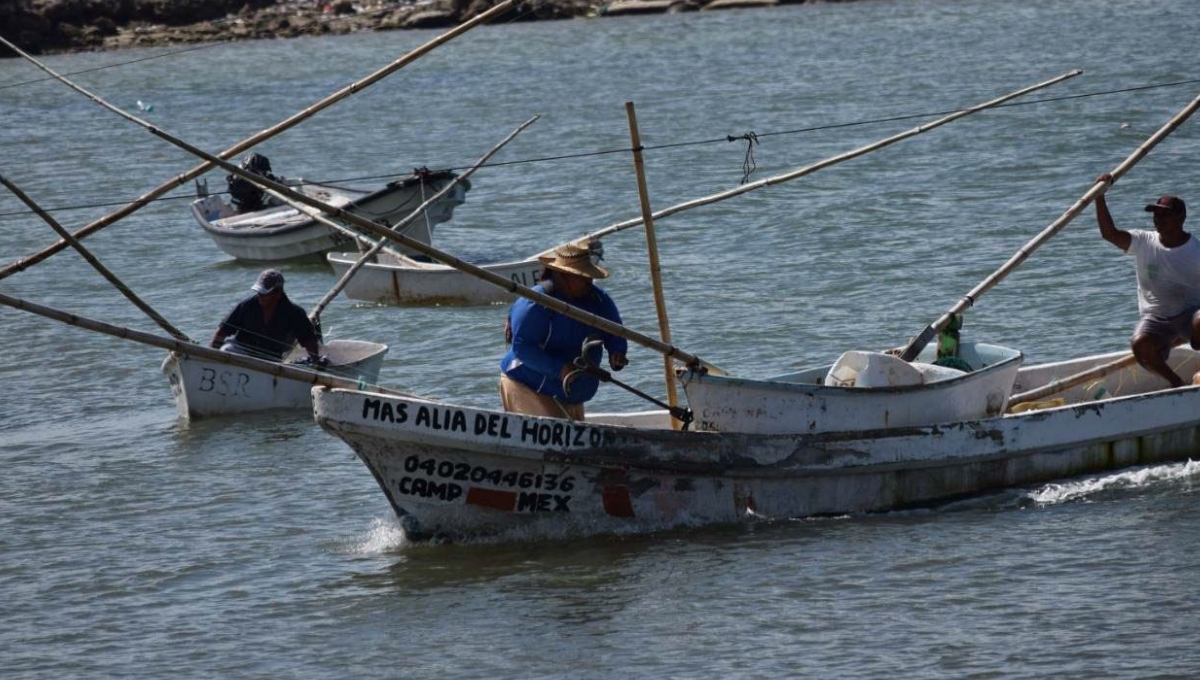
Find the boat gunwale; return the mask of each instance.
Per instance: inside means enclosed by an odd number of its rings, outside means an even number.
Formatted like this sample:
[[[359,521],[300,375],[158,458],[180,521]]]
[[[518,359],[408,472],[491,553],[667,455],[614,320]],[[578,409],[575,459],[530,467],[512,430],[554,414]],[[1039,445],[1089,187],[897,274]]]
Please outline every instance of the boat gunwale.
[[[209,197],[202,197],[192,202],[190,206],[194,217],[206,231],[227,238],[256,238],[286,235],[299,230],[320,226],[321,231],[335,237],[338,236],[311,217],[300,222],[282,226],[244,227],[229,227],[216,225],[201,214],[197,206]],[[343,210],[350,210],[373,200],[408,189],[420,182],[420,177],[409,177],[402,180],[394,181],[368,194],[349,201],[340,207]],[[452,179],[458,176],[450,170],[434,172],[428,176],[432,179]],[[302,186],[325,187],[313,182],[305,182]],[[292,207],[299,215],[304,213]]]
[[[814,396],[819,392],[827,393],[821,396],[844,395],[862,395],[850,397],[856,399],[870,395],[891,395],[918,392],[933,392],[959,386],[961,382],[1008,368],[1012,362],[1022,363],[1025,354],[1017,349],[1014,355],[970,372],[932,382],[912,385],[876,387],[865,388],[784,381],[771,378],[745,378],[700,372],[687,368],[681,373],[681,381],[685,390],[694,382],[718,383],[725,386],[768,392],[798,392]],[[822,367],[820,366],[800,369],[790,374],[800,373]],[[995,345],[988,346],[1010,349]]]

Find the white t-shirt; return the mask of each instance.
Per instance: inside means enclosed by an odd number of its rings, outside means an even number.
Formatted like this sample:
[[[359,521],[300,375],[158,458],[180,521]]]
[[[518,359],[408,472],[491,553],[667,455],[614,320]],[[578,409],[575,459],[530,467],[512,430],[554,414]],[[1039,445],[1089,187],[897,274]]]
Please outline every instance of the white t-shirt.
[[[1136,258],[1136,269],[1138,285],[1138,305],[1140,314],[1169,318],[1200,306],[1200,240],[1194,234],[1183,245],[1173,248],[1167,248],[1161,244],[1157,232],[1144,230],[1131,230],[1131,244],[1126,252]]]

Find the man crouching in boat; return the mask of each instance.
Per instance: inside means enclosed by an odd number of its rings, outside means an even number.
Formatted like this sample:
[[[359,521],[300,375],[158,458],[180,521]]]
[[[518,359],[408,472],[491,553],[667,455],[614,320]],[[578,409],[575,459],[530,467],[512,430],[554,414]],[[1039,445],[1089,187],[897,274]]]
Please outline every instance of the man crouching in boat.
[[[220,324],[216,330],[210,344],[213,348],[279,362],[297,341],[309,352],[309,361],[318,367],[327,363],[319,354],[319,341],[314,327],[302,308],[290,301],[284,290],[284,276],[278,270],[268,269],[262,271],[252,289],[255,293],[239,302]]]
[[[1172,347],[1185,341],[1189,341],[1193,349],[1200,349],[1200,270],[1200,243],[1183,229],[1187,209],[1181,198],[1164,194],[1156,203],[1145,205],[1145,210],[1152,213],[1155,232],[1144,230],[1125,231],[1116,228],[1102,193],[1095,200],[1097,221],[1103,238],[1135,257],[1140,319],[1131,341],[1131,348],[1139,364],[1167,380],[1173,388],[1186,384],[1168,365],[1166,360]],[[1104,173],[1096,181],[1113,182],[1112,174]]]
[[[605,333],[523,298],[515,302],[509,311],[508,322],[512,345],[501,361],[500,397],[505,411],[517,413],[583,420],[585,403],[595,395],[599,382],[595,377],[579,375],[564,387],[564,380],[574,368],[573,361],[580,353],[582,344],[591,336],[600,336],[609,355],[609,364],[615,372],[627,365],[627,342],[622,338]],[[539,258],[546,266],[541,283],[533,289],[619,324],[621,320],[617,307],[611,298],[592,281],[608,277],[608,272],[592,262],[592,249],[587,246],[569,244],[557,247],[552,255]],[[592,348],[588,360],[599,363],[602,351],[598,346]]]

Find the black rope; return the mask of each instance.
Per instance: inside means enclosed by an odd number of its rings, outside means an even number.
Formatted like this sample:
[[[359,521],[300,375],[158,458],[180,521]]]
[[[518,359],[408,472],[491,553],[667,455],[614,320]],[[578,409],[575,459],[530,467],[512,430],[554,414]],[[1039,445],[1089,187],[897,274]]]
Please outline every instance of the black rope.
[[[746,184],[751,173],[756,169],[756,165],[753,152],[754,145],[758,143],[758,136],[753,131],[749,131],[741,136],[735,136],[731,135],[727,136],[727,141],[731,143],[741,140],[747,141],[747,146],[742,168],[743,172],[743,176],[739,184]]]
[[[762,133],[753,133],[756,143],[759,138],[813,132],[948,115],[962,110],[958,109],[936,112],[904,115]],[[1003,108],[1032,105],[1173,87],[1200,83],[1200,78],[1167,83],[1101,91],[1001,104],[992,108]],[[629,153],[633,150],[628,147],[617,148],[514,160],[483,164],[480,168],[498,168],[537,163],[579,159],[608,155]],[[663,150],[718,143],[730,143],[732,135],[723,137],[662,144],[642,147],[643,151]],[[127,205],[128,201],[59,206],[46,208],[47,213]],[[322,181],[313,184],[367,181],[374,181],[405,176],[397,173],[359,176]],[[33,211],[21,210],[0,214],[0,219],[29,215]],[[156,198],[152,202],[193,198],[190,194]],[[457,171],[469,169],[474,165],[446,166],[436,171]],[[745,182],[747,167],[752,168],[753,158],[748,148],[747,159],[751,165],[743,164]],[[213,195],[228,193],[213,191]],[[744,135],[732,139],[744,139]]]

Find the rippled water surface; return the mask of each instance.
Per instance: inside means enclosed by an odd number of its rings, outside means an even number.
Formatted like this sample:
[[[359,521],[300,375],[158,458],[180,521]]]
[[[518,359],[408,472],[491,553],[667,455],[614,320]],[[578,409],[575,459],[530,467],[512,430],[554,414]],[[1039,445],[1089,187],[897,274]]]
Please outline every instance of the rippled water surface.
[[[931,511],[585,537],[550,531],[461,546],[409,546],[366,468],[304,413],[180,422],[159,365],[163,354],[8,309],[0,311],[0,676],[7,678],[187,677],[642,678],[760,677],[869,678],[1189,678],[1198,676],[1200,521],[1195,463],[1139,469],[998,494]],[[1021,101],[1054,100],[985,112],[813,176],[658,222],[673,337],[682,348],[749,376],[831,361],[844,350],[895,346],[920,330],[1055,218],[1200,91],[1200,83],[1067,98],[1200,79],[1197,8],[1187,0],[1084,2],[882,0],[636,18],[501,25],[478,30],[260,147],[280,173],[368,186],[415,167],[465,167],[533,113],[543,117],[496,158],[508,162],[627,147],[624,101],[635,101],[646,146],[717,140],[648,151],[648,183],[656,208],[730,188],[740,182],[746,146],[723,138],[756,131],[754,180],[795,168],[1079,67],[1086,74]],[[404,32],[222,45],[77,76],[116,106],[152,105],[147,120],[208,150],[223,149],[394,59],[435,33]],[[28,64],[0,61],[0,172],[74,228],[195,165],[192,158],[54,83],[10,85],[40,77]],[[1090,208],[969,313],[970,336],[1021,348],[1032,362],[1121,349],[1136,318],[1133,266],[1097,235]],[[487,168],[437,242],[474,261],[520,257],[638,213],[633,167],[625,153]],[[250,284],[259,268],[229,260],[190,220],[185,188],[86,240],[98,257],[183,331],[204,338]],[[471,405],[493,406],[505,308],[382,308],[339,299],[324,316],[329,336],[388,342],[385,384]],[[154,327],[71,252],[0,282],[0,292],[116,324],[150,330]],[[1141,204],[1165,192],[1200,201],[1200,120],[1186,124],[1112,189],[1110,200],[1119,227],[1148,227]],[[655,329],[643,241],[634,230],[606,241],[611,290],[631,327]],[[50,230],[6,192],[0,195],[0,261],[11,262],[53,241]],[[322,264],[287,265],[289,294],[307,308],[334,283]],[[151,51],[48,58],[61,71],[78,71],[158,53]],[[635,349],[629,379],[645,390],[660,392],[657,356]],[[604,389],[593,404],[600,409],[642,408],[633,396]]]

